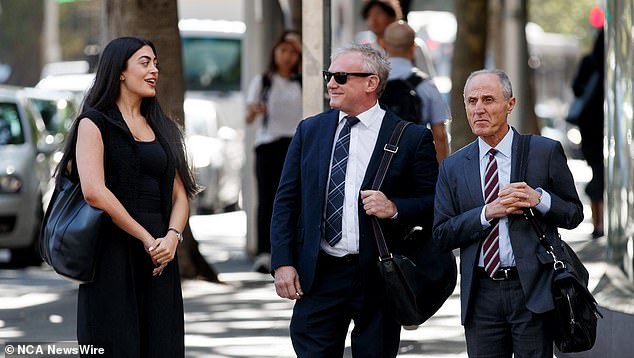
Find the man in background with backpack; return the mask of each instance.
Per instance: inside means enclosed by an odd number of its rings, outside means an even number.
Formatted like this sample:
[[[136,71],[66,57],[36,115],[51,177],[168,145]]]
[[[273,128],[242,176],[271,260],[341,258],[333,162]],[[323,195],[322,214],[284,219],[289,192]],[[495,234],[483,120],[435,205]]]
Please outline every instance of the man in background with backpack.
[[[388,55],[391,68],[386,88],[379,101],[389,109],[403,119],[425,125],[430,124],[433,135],[438,162],[442,161],[449,153],[449,147],[446,124],[450,117],[449,109],[437,88],[429,76],[425,73],[412,65],[412,61],[415,51],[415,31],[403,21],[399,20],[389,25],[386,29],[381,44],[385,49]]]

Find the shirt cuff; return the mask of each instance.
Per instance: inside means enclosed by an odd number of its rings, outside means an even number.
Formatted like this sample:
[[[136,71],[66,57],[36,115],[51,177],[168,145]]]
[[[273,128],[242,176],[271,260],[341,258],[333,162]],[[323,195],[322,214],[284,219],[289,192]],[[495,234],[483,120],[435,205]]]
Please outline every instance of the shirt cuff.
[[[487,205],[483,206],[480,217],[481,223],[483,227],[483,228],[487,228],[491,225],[489,221],[486,218],[485,211],[486,213],[486,206]]]
[[[398,217],[398,211],[390,218],[391,219],[397,219]]]
[[[546,191],[540,188],[536,188],[535,190],[541,195],[540,201],[538,203],[535,207],[541,214],[545,214],[550,210],[551,206],[551,198],[550,194]]]

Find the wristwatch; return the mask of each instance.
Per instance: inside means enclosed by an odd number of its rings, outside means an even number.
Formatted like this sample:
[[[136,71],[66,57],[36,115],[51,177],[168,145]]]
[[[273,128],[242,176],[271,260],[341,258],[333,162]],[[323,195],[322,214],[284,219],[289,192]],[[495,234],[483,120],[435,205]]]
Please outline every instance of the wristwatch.
[[[173,227],[169,227],[167,231],[173,231],[176,235],[177,238],[180,244],[183,240],[183,237],[180,231]]]
[[[534,206],[536,207],[541,203],[543,194],[543,190],[540,188],[536,188],[535,191],[537,191],[539,194],[538,201],[536,205]]]

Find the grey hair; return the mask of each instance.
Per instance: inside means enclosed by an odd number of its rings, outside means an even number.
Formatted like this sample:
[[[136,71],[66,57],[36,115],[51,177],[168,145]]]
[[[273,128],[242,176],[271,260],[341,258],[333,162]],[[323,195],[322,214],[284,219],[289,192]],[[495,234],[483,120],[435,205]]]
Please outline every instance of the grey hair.
[[[354,52],[361,54],[363,61],[362,67],[365,72],[376,74],[379,78],[379,85],[376,91],[378,97],[380,97],[384,90],[386,85],[390,70],[390,65],[384,51],[381,49],[376,49],[368,45],[356,44],[352,44],[335,50],[334,50],[331,56],[331,62],[343,54]]]
[[[512,85],[507,73],[502,70],[498,69],[483,69],[475,71],[470,74],[465,82],[465,85],[463,91],[463,98],[465,97],[466,89],[471,79],[479,75],[488,74],[492,74],[497,76],[500,82],[505,100],[509,100],[513,95]]]

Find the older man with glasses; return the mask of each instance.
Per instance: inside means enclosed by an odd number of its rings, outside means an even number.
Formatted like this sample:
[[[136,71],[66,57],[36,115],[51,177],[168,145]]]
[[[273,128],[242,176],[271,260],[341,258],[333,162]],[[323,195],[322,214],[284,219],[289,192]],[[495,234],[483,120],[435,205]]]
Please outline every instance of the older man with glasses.
[[[410,125],[405,129],[380,191],[370,190],[384,150],[400,118],[379,108],[378,99],[385,86],[390,69],[389,64],[382,54],[368,46],[354,45],[334,51],[330,67],[324,74],[332,109],[300,122],[290,146],[276,197],[271,227],[272,263],[277,294],[281,297],[296,301],[290,326],[291,339],[298,357],[339,357],[343,355],[346,336],[350,322],[355,321],[351,336],[353,357],[393,357],[397,354],[400,337],[400,327],[385,304],[385,294],[377,266],[378,252],[372,228],[372,216],[377,217],[392,250],[397,249],[405,231],[414,226],[421,226],[429,237],[433,215],[434,190],[438,167],[432,136],[429,130],[419,125]]]

